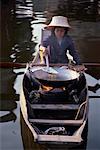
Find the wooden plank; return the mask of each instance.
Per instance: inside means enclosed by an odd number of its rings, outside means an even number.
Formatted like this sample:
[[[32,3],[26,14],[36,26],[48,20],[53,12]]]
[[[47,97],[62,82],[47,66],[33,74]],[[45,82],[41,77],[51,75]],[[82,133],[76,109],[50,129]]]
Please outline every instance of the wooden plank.
[[[21,63],[9,62],[0,62],[0,68],[14,68],[12,67],[21,68],[26,68],[26,63]]]
[[[28,120],[32,123],[45,124],[51,124],[64,125],[77,125],[75,126],[80,125],[84,122],[83,121],[82,119],[80,120],[59,120],[45,119],[30,119]]]
[[[72,135],[74,136],[69,136],[65,135],[67,136],[59,135],[38,135],[38,139],[36,139],[40,142],[50,142],[48,143],[53,142],[66,143],[68,144],[68,141],[70,143],[71,142],[80,143],[82,140],[81,136],[79,136],[81,135],[77,136]]]
[[[26,67],[26,63],[22,63],[12,62],[0,62],[0,68],[14,68],[12,67],[23,68],[21,67],[25,68]],[[90,62],[92,63],[82,63],[87,67],[100,67],[100,63],[96,63]],[[64,66],[68,66],[68,64],[63,64],[57,63],[59,64],[50,64],[50,66],[54,67],[55,66],[59,66],[57,67]],[[32,66],[45,66],[45,64],[32,63]]]
[[[34,109],[40,109],[45,110],[43,109],[56,110],[77,110],[79,107],[79,105],[75,104],[66,104],[68,105],[64,104],[31,104],[31,107]]]

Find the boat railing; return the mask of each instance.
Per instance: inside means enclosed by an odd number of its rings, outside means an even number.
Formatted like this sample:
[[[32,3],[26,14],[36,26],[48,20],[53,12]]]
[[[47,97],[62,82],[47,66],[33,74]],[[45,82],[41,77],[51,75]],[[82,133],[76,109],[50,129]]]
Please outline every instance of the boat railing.
[[[50,119],[30,119],[28,120],[32,123],[43,124],[56,125],[67,125],[78,126],[82,125],[83,121],[83,119],[77,120],[64,120]]]
[[[62,109],[64,110],[67,109],[65,110],[70,109],[78,109],[76,116],[74,120],[64,120],[50,119],[29,119],[29,121],[33,123],[44,124],[52,124],[67,125],[71,125],[78,126],[82,124],[84,120],[85,116],[84,115],[86,112],[86,102],[87,101],[83,102],[80,106],[76,104],[66,104],[68,105],[62,104],[64,105],[58,104],[55,105],[51,104],[33,104],[30,106],[34,109],[49,109],[54,110],[63,108]],[[85,106],[84,113],[83,112],[83,117],[82,119],[78,119],[78,117],[82,108],[84,107],[82,106]]]
[[[79,104],[30,104],[33,109],[39,109],[43,110],[47,109],[52,110],[77,110],[79,108]]]
[[[83,120],[85,116],[84,115],[86,112],[85,113],[86,109],[86,105],[87,101],[83,102],[79,107],[77,113],[75,117],[75,120],[77,120],[81,111],[83,107],[85,107],[83,116]]]

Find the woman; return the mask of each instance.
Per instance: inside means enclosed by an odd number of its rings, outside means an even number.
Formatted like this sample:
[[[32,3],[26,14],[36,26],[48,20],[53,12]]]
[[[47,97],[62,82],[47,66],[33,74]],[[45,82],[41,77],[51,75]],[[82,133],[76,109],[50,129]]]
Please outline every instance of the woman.
[[[51,30],[52,34],[44,41],[43,42],[41,47],[40,45],[40,49],[44,51],[44,55],[46,55],[48,53],[50,63],[68,63],[69,60],[68,59],[66,54],[68,50],[71,56],[72,55],[76,65],[78,65],[77,70],[80,71],[84,70],[85,68],[82,64],[78,54],[76,50],[75,49],[73,42],[70,36],[67,34],[70,28],[71,28],[68,22],[66,17],[62,16],[54,16],[54,18],[53,16],[50,24],[46,26],[46,30],[47,29]],[[48,51],[48,46],[49,48],[50,51]]]

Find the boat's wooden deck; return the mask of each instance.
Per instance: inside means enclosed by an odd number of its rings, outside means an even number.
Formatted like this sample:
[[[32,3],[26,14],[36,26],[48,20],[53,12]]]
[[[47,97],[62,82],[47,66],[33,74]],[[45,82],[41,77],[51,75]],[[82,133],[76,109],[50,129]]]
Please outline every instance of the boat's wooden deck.
[[[82,118],[81,120],[63,120],[49,119],[30,119],[28,120],[32,123],[44,124],[48,124],[59,125],[72,125],[77,126],[82,124],[83,122]]]
[[[72,142],[70,143],[74,142],[78,143],[82,141],[82,140],[81,136],[67,136],[59,135],[61,136],[55,135],[38,135],[38,141],[41,142],[46,142],[44,143],[49,142],[51,143],[54,142],[58,143],[56,142],[61,143]]]
[[[45,110],[43,109],[54,110],[77,110],[79,108],[79,104],[31,104],[31,107],[34,109],[38,109]]]

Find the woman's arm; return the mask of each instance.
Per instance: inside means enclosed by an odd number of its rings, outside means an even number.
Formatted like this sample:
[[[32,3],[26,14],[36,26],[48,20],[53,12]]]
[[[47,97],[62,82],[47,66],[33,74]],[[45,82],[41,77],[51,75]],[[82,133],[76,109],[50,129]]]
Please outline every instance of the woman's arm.
[[[70,40],[70,43],[68,49],[69,49],[69,53],[73,56],[73,58],[76,63],[76,65],[78,65],[82,64],[80,57],[78,53],[75,48],[74,44],[72,40]]]

